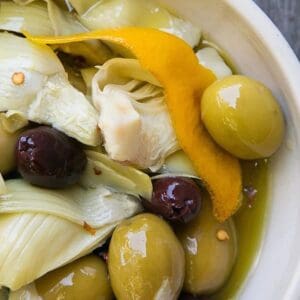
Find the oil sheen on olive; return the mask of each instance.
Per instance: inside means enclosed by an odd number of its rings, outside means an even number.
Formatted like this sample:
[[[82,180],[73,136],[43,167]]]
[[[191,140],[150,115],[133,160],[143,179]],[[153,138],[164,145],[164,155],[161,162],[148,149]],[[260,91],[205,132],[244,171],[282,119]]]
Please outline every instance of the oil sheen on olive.
[[[59,299],[68,300],[109,300],[113,299],[113,296],[108,277],[107,267],[103,260],[94,255],[89,255],[73,262],[63,267],[49,273],[37,280],[36,279],[35,285],[39,296],[44,300],[55,300]]]
[[[48,188],[62,188],[76,183],[79,179],[87,163],[87,158],[79,143],[67,136],[63,133],[53,128],[45,126],[42,126],[23,132],[17,141],[16,154],[18,170],[24,179],[35,185]]]
[[[199,212],[201,204],[201,190],[192,179],[180,177],[166,177],[164,178],[153,180],[153,195],[151,201],[144,200],[143,203],[144,207],[151,212],[163,216],[166,220],[178,223],[186,223],[192,220]]]
[[[225,282],[230,274],[236,259],[237,251],[237,242],[235,228],[232,220],[221,223],[218,222],[213,215],[209,196],[205,194],[202,203],[202,207],[197,217],[191,222],[183,226],[178,226],[177,231],[177,235],[183,246],[185,253],[186,262],[184,288],[186,292],[197,295],[209,294],[219,289]],[[228,235],[226,239],[221,240],[218,235],[219,231]]]
[[[245,76],[233,75],[217,81],[207,88],[204,93],[201,102],[201,117],[207,129],[215,141],[222,147],[235,156],[242,159],[253,159],[269,157],[278,149],[282,142],[284,133],[284,121],[282,112],[276,100],[269,89],[259,82]]]
[[[181,245],[170,226],[163,219],[151,214],[141,214],[123,222],[114,232],[109,247],[108,265],[109,273],[114,294],[118,300],[146,299],[169,300],[176,300],[181,290],[184,277],[184,253]]]

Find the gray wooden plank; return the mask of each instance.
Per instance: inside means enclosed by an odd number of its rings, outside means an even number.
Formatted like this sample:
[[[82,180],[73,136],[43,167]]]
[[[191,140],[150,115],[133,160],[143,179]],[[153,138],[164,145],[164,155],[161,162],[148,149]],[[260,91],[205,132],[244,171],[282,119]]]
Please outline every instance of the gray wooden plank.
[[[266,13],[277,26],[281,31],[288,41],[294,50],[299,59],[300,57],[300,0],[254,0]]]

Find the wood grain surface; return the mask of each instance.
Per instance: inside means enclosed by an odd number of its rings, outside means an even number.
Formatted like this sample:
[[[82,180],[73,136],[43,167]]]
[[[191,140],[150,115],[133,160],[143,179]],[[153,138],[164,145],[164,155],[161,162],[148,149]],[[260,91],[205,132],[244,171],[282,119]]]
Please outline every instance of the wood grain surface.
[[[300,57],[300,0],[254,0],[265,12],[272,20],[277,26],[286,38],[294,50],[299,59]]]

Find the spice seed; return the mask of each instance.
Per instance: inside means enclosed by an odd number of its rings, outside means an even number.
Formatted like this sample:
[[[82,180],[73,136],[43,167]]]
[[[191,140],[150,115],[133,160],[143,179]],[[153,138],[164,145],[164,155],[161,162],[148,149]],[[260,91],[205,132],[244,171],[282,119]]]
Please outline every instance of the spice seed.
[[[23,84],[25,80],[25,76],[23,72],[15,72],[12,76],[12,82],[16,85],[21,85]]]
[[[217,233],[217,239],[220,241],[226,241],[230,239],[229,234],[228,235],[227,231],[223,230],[219,230]]]

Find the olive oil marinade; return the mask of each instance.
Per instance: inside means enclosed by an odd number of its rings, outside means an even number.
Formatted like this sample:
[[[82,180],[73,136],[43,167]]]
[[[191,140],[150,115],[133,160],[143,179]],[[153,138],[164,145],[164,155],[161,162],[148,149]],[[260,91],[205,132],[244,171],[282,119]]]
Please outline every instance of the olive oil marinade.
[[[237,292],[242,286],[246,277],[249,272],[261,246],[264,230],[264,226],[268,203],[267,198],[269,164],[269,160],[259,160],[257,161],[246,161],[242,163],[243,171],[244,198],[243,205],[234,218],[238,237],[238,256],[230,278],[221,291],[216,294],[213,298],[218,300],[235,298]]]

